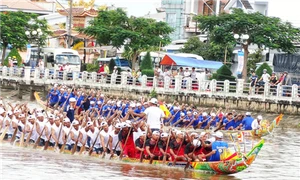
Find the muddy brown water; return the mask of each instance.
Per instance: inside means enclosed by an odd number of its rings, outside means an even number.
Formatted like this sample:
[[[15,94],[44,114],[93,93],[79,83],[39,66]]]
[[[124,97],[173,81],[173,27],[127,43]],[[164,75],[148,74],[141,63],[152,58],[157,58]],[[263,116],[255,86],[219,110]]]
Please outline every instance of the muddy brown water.
[[[185,172],[182,168],[172,168],[164,166],[156,166],[138,163],[130,164],[95,158],[57,153],[48,151],[34,150],[27,148],[22,148],[16,147],[6,144],[0,144],[0,180],[26,180],[30,179],[49,180],[66,180],[114,179],[189,179],[218,180],[257,179],[281,180],[290,179],[300,180],[300,132],[298,127],[299,121],[299,117],[295,116],[285,116],[280,125],[272,134],[265,137],[265,144],[261,150],[257,158],[252,165],[242,172],[232,175],[216,175],[193,171],[189,170]],[[14,102],[18,101],[13,97],[8,96],[12,93],[2,91],[0,96],[4,97],[6,102],[10,101]],[[273,119],[278,114],[261,114],[267,119]],[[39,106],[33,102],[29,102],[30,108]]]

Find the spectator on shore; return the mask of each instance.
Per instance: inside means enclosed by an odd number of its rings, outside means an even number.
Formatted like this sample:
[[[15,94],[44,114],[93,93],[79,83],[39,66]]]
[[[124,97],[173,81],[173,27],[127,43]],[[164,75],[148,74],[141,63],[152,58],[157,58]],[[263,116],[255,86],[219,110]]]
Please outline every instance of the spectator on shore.
[[[112,73],[114,74],[118,74],[118,72],[117,65],[116,67],[115,65]]]
[[[104,72],[107,74],[111,73],[110,72],[109,68],[107,64],[104,64]]]
[[[270,78],[270,84],[271,90],[270,88],[271,92],[274,92],[272,93],[276,92],[276,87],[277,77],[275,72],[272,72],[272,74]]]
[[[266,68],[265,70],[264,68],[263,73],[261,77],[258,81],[258,84],[256,90],[257,95],[260,89],[264,89],[264,85],[269,82],[270,78],[270,75],[268,74]]]
[[[99,72],[101,74],[102,73],[103,75],[104,71],[104,67],[100,61],[99,66],[98,74]]]
[[[252,89],[254,86],[254,89],[257,83],[258,77],[255,72],[252,72],[252,74],[250,78],[251,82],[250,83],[249,94],[252,94]]]
[[[279,79],[275,84],[275,85],[279,85],[277,84],[281,85],[283,80],[284,80],[285,76],[284,73],[280,73],[280,78]]]

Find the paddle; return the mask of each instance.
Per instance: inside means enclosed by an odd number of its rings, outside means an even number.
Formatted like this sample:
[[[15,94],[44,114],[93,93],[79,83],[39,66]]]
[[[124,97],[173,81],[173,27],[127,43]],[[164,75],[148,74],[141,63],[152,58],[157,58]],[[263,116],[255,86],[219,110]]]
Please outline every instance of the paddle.
[[[118,146],[120,141],[118,141],[115,146],[113,150],[116,150],[117,146]],[[109,159],[113,159],[111,158],[114,156],[114,152],[113,154],[112,153]]]
[[[144,140],[143,147],[144,150],[145,148],[145,144],[147,139],[148,133],[149,126],[148,128],[147,126],[146,132],[146,136]],[[140,161],[142,164],[144,153],[144,151],[142,151],[140,157]]]
[[[157,146],[159,139],[156,141],[155,147],[154,145],[153,154]],[[149,164],[152,164],[153,160],[153,158],[150,158]]]
[[[57,149],[57,145],[58,147],[60,137],[62,128],[63,126],[62,122],[60,125],[61,126],[59,132],[57,140],[58,142],[56,143],[55,144],[54,149]]]
[[[165,151],[165,155],[163,157],[163,164],[165,164],[167,156],[167,152],[169,144],[169,143],[171,136],[170,131],[171,133],[171,129],[169,129],[169,133],[167,134],[169,134],[167,142]]]
[[[184,170],[185,170],[189,167],[190,163],[189,159],[188,161],[187,159],[187,163],[185,167],[184,166]],[[192,155],[193,155],[197,147],[198,146],[194,146],[192,153]],[[198,140],[196,144],[197,145],[200,140],[198,139],[196,140]],[[193,143],[192,141],[191,143]]]
[[[74,145],[71,151],[72,156],[75,152],[77,147],[77,146],[79,138],[79,133],[78,136]]]
[[[19,146],[22,147],[24,146],[24,144],[25,132],[26,120],[25,123],[21,133],[20,142]]]
[[[10,144],[13,144],[14,140],[15,142],[17,132],[18,130],[18,126],[16,126],[16,127],[13,134],[11,139]],[[18,120],[18,122],[19,122],[19,121]]]
[[[80,156],[82,154],[85,149],[85,145],[87,141],[88,137],[88,135],[85,140],[80,149],[79,154]],[[82,135],[83,137],[83,134]]]
[[[43,148],[44,151],[47,150],[48,146],[49,146],[49,142],[51,138],[52,134],[50,134],[49,138],[45,143],[44,150]]]
[[[34,148],[35,150],[38,145],[40,141],[41,137],[42,136],[44,131],[46,127],[46,125],[48,121],[47,121],[42,130],[40,134],[33,147],[33,150]]]
[[[103,158],[104,158],[106,153],[105,149],[103,149],[104,151],[102,157]],[[106,150],[108,148],[109,140],[108,141],[106,146]]]
[[[60,154],[61,153],[64,151],[68,138],[70,133],[73,126],[71,124],[70,129],[66,137],[65,138],[64,144],[62,146],[60,150]]]
[[[97,134],[96,138],[93,143],[90,149],[89,148],[89,153],[88,153],[90,157],[93,151],[93,149],[96,143],[102,129],[102,126]]]
[[[126,146],[128,139],[132,129],[132,126],[131,126],[128,132],[125,142],[123,146],[124,147]],[[122,160],[123,156],[123,154],[124,148],[121,149],[120,157],[119,155],[120,160]]]
[[[36,121],[32,126],[32,128],[31,128],[26,140],[25,145],[25,147],[27,147],[29,143],[31,135],[32,135],[32,132],[36,123]]]
[[[183,139],[178,149],[176,156],[178,156],[178,154],[181,148],[184,141],[184,136]],[[174,158],[173,164],[171,165],[175,166],[177,159],[178,158]]]

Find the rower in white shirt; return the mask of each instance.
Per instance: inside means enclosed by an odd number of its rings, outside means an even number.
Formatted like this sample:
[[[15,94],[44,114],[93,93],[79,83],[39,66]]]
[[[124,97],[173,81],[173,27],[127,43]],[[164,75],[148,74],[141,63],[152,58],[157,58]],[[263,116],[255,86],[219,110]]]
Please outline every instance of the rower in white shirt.
[[[252,130],[256,130],[260,129],[261,126],[260,125],[261,119],[262,121],[262,117],[260,114],[257,118],[257,119],[254,120],[251,125],[252,129]]]

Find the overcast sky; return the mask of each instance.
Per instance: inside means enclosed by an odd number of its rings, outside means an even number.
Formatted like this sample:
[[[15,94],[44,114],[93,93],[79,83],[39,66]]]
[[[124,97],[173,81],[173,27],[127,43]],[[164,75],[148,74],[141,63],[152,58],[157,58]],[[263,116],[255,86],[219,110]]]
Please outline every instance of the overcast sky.
[[[291,22],[296,26],[300,27],[300,0],[267,0],[265,1],[269,1],[269,13],[268,11],[269,16],[275,16],[279,17],[285,21],[289,21]],[[138,16],[143,16],[147,14],[148,12],[155,13],[156,13],[156,9],[154,8],[160,7],[161,3],[161,0],[96,0],[96,4],[101,5],[99,4],[104,4],[109,5],[113,4],[118,7],[126,7],[129,15]]]
[[[101,5],[99,4],[104,4],[109,5],[113,4],[117,7],[126,7],[130,16],[132,15],[135,16],[143,16],[147,14],[148,12],[155,13],[156,13],[156,8],[161,6],[161,0],[96,0],[96,4]]]

